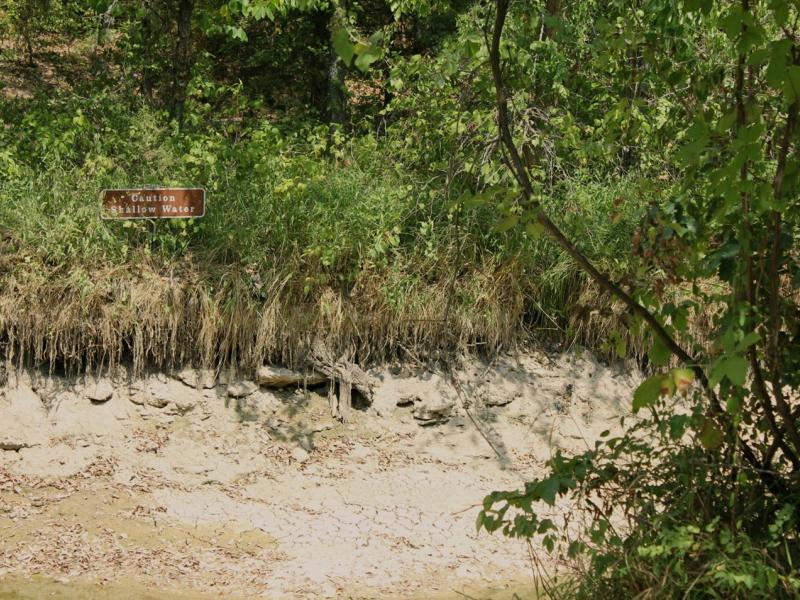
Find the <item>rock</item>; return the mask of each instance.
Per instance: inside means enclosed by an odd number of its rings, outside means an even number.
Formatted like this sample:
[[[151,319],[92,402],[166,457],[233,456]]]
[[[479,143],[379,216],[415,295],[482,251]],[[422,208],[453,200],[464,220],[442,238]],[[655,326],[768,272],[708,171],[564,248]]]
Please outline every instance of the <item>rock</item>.
[[[103,379],[93,381],[87,384],[84,394],[92,403],[104,403],[111,399],[114,393],[114,388],[110,380],[106,378],[101,378]]]
[[[199,394],[196,389],[189,389],[179,381],[173,380],[168,380],[164,382],[159,379],[152,379],[148,385],[144,399],[145,404],[158,408],[163,408],[171,404],[170,411],[174,414],[183,414],[193,409],[197,404]]]
[[[198,370],[187,368],[176,374],[177,379],[192,388],[213,389],[216,385],[216,373],[212,370]]]
[[[414,418],[418,420],[421,425],[426,425],[446,422],[450,417],[455,406],[455,402],[449,399],[441,397],[434,397],[420,401],[415,407],[413,413]]]
[[[479,396],[484,406],[491,407],[498,407],[507,405],[520,396],[519,392],[510,392],[485,388],[480,392]]]
[[[295,385],[305,385],[309,386],[318,385],[323,383],[328,380],[324,375],[314,372],[306,374],[281,367],[263,366],[258,369],[256,377],[258,384],[267,387],[275,387],[280,388]]]
[[[416,402],[420,402],[421,400],[419,396],[413,395],[406,395],[399,398],[396,402],[396,407],[406,407],[413,406]]]
[[[298,462],[304,462],[308,460],[310,455],[306,450],[298,446],[293,449],[291,453],[292,459]]]
[[[169,399],[159,396],[155,396],[149,393],[144,399],[144,403],[150,406],[157,408],[162,408],[166,407],[169,403]]]
[[[228,396],[235,398],[244,398],[256,392],[258,387],[253,381],[241,381],[236,383],[228,384],[227,391]]]
[[[194,409],[197,404],[196,399],[188,395],[183,394],[172,398],[172,403],[169,410],[170,414],[178,414],[182,415],[187,413]]]
[[[5,451],[17,451],[23,448],[29,448],[36,444],[27,443],[22,437],[16,437],[14,433],[10,432],[5,432],[0,435],[0,450]]]

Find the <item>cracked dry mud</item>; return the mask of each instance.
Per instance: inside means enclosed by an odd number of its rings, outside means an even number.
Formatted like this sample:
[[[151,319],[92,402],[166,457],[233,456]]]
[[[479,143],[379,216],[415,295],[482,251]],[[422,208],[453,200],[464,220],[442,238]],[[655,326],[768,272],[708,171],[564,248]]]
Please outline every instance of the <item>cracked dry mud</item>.
[[[244,398],[229,398],[224,384],[210,389],[192,388],[169,376],[150,375],[161,401],[143,401],[140,395],[149,383],[117,375],[112,396],[100,403],[86,399],[89,383],[25,372],[13,373],[0,398],[2,423],[27,421],[14,435],[19,449],[0,451],[0,599],[57,598],[403,598],[510,597],[532,593],[530,557],[524,543],[474,530],[478,505],[490,490],[515,488],[539,472],[555,448],[580,451],[625,412],[637,375],[577,354],[531,353],[504,357],[489,364],[468,361],[456,375],[464,394],[458,394],[445,377],[428,371],[374,370],[380,382],[372,408],[357,412],[349,425],[331,420],[325,389],[259,390]],[[455,404],[450,418],[423,428],[412,415],[421,398],[448,399]]]

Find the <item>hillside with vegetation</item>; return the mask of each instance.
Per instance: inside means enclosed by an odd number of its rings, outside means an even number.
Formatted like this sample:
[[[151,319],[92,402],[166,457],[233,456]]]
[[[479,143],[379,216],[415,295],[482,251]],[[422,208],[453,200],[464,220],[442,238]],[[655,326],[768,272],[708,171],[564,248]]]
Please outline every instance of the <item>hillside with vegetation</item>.
[[[607,361],[633,360],[647,375],[626,403],[635,414],[584,451],[556,452],[544,470],[518,490],[490,493],[478,515],[477,529],[530,540],[567,566],[541,590],[550,597],[617,598],[788,598],[800,595],[800,479],[800,257],[795,240],[800,222],[800,4],[797,0],[481,1],[460,0],[0,0],[0,351],[8,370],[34,368],[65,376],[128,367],[137,377],[152,369],[254,370],[266,364],[306,368],[323,353],[358,369],[393,361],[446,367],[472,355],[489,360],[510,349],[585,347]],[[203,219],[136,221],[100,219],[102,190],[151,187],[204,187],[208,204]],[[565,500],[588,508],[589,519],[579,527],[546,514]]]

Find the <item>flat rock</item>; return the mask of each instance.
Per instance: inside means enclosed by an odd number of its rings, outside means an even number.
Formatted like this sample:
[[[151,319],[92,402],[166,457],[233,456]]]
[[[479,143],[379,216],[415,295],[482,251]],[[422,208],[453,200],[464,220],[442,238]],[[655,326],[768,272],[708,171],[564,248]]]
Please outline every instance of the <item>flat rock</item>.
[[[235,398],[244,398],[256,392],[258,388],[257,384],[251,381],[240,381],[228,385],[227,390],[228,396]]]
[[[88,383],[85,389],[84,394],[86,398],[95,403],[101,403],[106,402],[111,399],[114,393],[114,388],[110,380],[106,378],[92,381]]]
[[[491,407],[498,407],[507,405],[522,395],[518,392],[511,392],[504,390],[498,390],[489,388],[485,388],[479,393],[479,397],[484,406]]]
[[[149,395],[144,396],[144,404],[157,408],[165,408],[169,404],[169,400],[165,398],[157,396]]]
[[[169,408],[171,413],[183,415],[194,409],[197,404],[196,398],[186,394],[182,394],[172,398],[171,404]]]
[[[421,401],[418,395],[411,394],[409,395],[404,395],[398,398],[396,402],[396,406],[401,407],[408,407],[412,406],[417,402]]]
[[[413,417],[424,425],[438,423],[447,421],[451,415],[455,406],[455,402],[449,399],[441,397],[432,397],[419,401],[416,405],[413,412]]]
[[[17,451],[23,448],[29,448],[36,444],[26,441],[25,436],[21,436],[16,432],[3,432],[0,436],[0,450],[5,451]]]
[[[203,369],[199,370],[186,368],[176,374],[177,379],[186,385],[192,388],[213,389],[216,385],[216,375],[213,370]]]
[[[309,386],[318,385],[328,380],[324,375],[314,372],[307,374],[281,367],[267,366],[263,366],[258,369],[256,378],[259,385],[267,387],[273,387],[280,388],[295,385],[300,385],[304,384]]]
[[[182,414],[192,409],[196,406],[198,398],[198,392],[188,388],[177,380],[168,380],[165,382],[155,379],[149,383],[144,400],[145,404],[158,408],[163,408],[171,404],[173,412],[177,412]]]

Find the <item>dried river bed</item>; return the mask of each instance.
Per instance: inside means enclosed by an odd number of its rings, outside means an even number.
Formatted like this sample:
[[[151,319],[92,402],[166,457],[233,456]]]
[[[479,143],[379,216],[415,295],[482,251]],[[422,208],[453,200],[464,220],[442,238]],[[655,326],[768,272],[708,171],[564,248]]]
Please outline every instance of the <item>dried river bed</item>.
[[[255,600],[259,597],[234,596],[196,592],[182,592],[159,590],[145,587],[132,580],[128,582],[104,585],[84,582],[60,583],[40,576],[26,579],[11,579],[0,581],[0,600],[41,600],[45,598],[53,600],[209,600],[222,597],[232,600]],[[505,584],[500,588],[479,588],[471,586],[463,586],[449,591],[428,593],[411,596],[396,594],[389,596],[365,596],[345,594],[346,598],[381,598],[392,597],[413,600],[467,600],[471,598],[485,600],[531,600],[539,597],[535,586],[529,583]]]
[[[445,378],[429,373],[376,373],[380,380],[374,405],[344,425],[331,420],[326,395],[315,391],[251,389],[245,396],[231,397],[223,384],[191,387],[179,378],[157,375],[148,383],[114,387],[108,398],[91,401],[98,382],[76,383],[18,373],[1,392],[0,413],[4,423],[26,421],[14,444],[0,437],[0,446],[25,445],[15,450],[0,451],[0,599],[47,598],[337,598],[533,598],[529,550],[523,543],[475,531],[475,516],[483,496],[494,489],[514,489],[539,472],[556,447],[581,451],[623,411],[636,377],[587,357],[527,355],[488,365],[466,365],[460,383],[474,401],[463,407]],[[453,404],[441,421],[420,426],[420,403],[439,404]],[[142,402],[141,390],[156,390]]]

